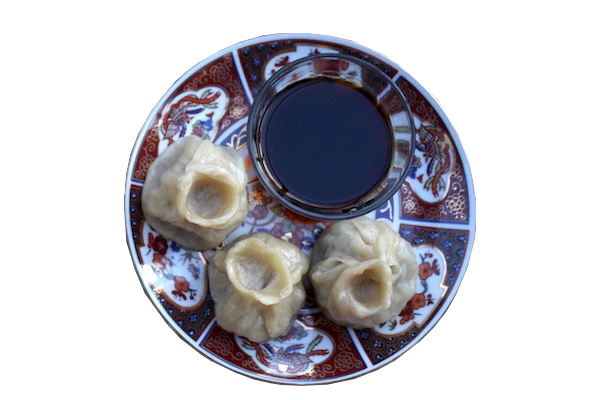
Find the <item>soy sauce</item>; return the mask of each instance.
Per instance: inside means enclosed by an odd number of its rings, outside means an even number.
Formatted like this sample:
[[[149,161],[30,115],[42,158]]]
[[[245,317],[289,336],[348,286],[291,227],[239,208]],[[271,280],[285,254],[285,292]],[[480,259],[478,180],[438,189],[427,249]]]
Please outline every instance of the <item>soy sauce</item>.
[[[277,95],[263,119],[263,148],[266,164],[280,184],[295,197],[313,205],[332,207],[351,204],[362,198],[382,183],[390,167],[393,146],[391,125],[374,98],[357,86],[325,78],[315,78],[302,81],[292,85]]]

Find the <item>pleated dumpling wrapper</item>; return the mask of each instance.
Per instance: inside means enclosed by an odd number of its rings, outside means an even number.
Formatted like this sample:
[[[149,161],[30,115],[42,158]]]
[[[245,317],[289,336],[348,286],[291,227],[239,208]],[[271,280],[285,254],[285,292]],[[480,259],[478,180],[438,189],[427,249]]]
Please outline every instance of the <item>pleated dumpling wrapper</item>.
[[[189,136],[178,140],[159,155],[149,168],[142,193],[142,209],[147,222],[160,234],[186,248],[199,251],[211,249],[223,242],[226,237],[242,223],[248,212],[248,202],[246,185],[248,180],[243,159],[237,152],[230,148],[218,145],[195,136]]]
[[[317,302],[327,317],[340,325],[361,329],[373,327],[397,316],[414,294],[418,269],[417,261],[411,245],[385,223],[365,217],[361,217],[334,223],[325,229],[316,242],[312,252],[309,276],[315,292]]]
[[[309,259],[299,248],[290,243],[262,231],[242,236],[232,243],[217,251],[210,261],[208,271],[210,292],[214,302],[214,307],[217,323],[225,330],[246,338],[254,342],[261,342],[276,338],[288,332],[291,328],[299,311],[304,304],[306,295],[301,277],[309,270]]]

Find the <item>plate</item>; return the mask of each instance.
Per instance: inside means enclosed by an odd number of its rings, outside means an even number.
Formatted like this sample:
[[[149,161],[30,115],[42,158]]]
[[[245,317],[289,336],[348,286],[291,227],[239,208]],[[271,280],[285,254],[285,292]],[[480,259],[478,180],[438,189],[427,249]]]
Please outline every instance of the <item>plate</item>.
[[[136,272],[147,295],[161,315],[180,337],[202,355],[235,372],[263,381],[298,385],[330,383],[354,378],[375,370],[396,360],[429,332],[448,308],[465,273],[475,235],[475,204],[472,180],[467,160],[457,135],[446,116],[431,95],[398,65],[376,52],[350,41],[328,36],[305,34],[276,34],[244,41],[223,50],[198,64],[177,80],[152,111],[140,132],[133,149],[126,178],[125,217],[128,244]],[[413,246],[419,265],[416,293],[398,316],[374,328],[358,330],[339,326],[322,315],[309,290],[306,303],[289,333],[272,341],[259,344],[223,331],[215,321],[206,268],[214,251],[198,252],[187,250],[161,236],[145,223],[141,205],[141,196],[147,171],[154,158],[182,136],[196,135],[236,150],[244,157],[249,177],[248,192],[250,211],[242,225],[227,238],[226,243],[248,232],[268,232],[296,245],[309,255],[313,244],[328,223],[303,218],[279,205],[259,183],[248,158],[246,125],[252,102],[265,81],[282,66],[306,55],[329,52],[349,54],[374,64],[394,80],[406,96],[414,116],[417,133],[417,147],[409,176],[400,189],[387,203],[367,216],[387,223]]]

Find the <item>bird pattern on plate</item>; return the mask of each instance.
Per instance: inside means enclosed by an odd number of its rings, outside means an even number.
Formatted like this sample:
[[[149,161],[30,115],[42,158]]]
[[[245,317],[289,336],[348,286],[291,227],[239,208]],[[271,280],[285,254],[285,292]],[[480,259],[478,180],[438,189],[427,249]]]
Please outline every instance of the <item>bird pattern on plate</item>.
[[[125,197],[127,238],[136,272],[155,306],[172,328],[203,355],[232,370],[254,378],[271,382],[297,384],[330,383],[359,376],[397,359],[432,328],[448,306],[465,272],[475,231],[473,189],[468,164],[457,135],[433,98],[411,77],[391,61],[353,42],[320,35],[282,35],[266,36],[240,43],[220,52],[194,67],[175,83],[148,118],[136,142],[129,165]],[[398,316],[372,329],[357,330],[340,326],[328,320],[320,311],[309,287],[306,303],[289,333],[272,341],[257,344],[222,330],[214,319],[212,300],[208,286],[206,268],[215,249],[204,252],[191,252],[164,238],[146,223],[141,208],[141,196],[146,172],[153,160],[172,143],[186,135],[198,135],[234,149],[245,159],[249,180],[247,188],[250,210],[243,224],[227,238],[228,242],[248,232],[268,232],[294,244],[309,254],[316,240],[329,223],[305,218],[282,207],[258,182],[248,156],[246,123],[252,101],[266,80],[275,70],[296,59],[317,52],[332,52],[348,54],[370,62],[396,81],[408,99],[417,129],[417,148],[409,177],[398,192],[385,204],[367,216],[386,222],[412,244],[419,264],[419,276],[416,293]]]

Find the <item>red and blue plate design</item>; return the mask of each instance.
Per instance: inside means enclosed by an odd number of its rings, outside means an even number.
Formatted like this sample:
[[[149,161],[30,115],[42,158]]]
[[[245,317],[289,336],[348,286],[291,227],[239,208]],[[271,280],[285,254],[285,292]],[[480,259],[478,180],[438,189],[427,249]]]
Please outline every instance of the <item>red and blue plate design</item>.
[[[177,334],[201,354],[236,372],[263,381],[300,385],[330,383],[358,377],[396,360],[431,330],[447,309],[456,293],[466,270],[475,235],[475,199],[470,169],[459,139],[448,119],[432,96],[413,78],[392,61],[369,49],[347,40],[327,36],[306,34],[277,34],[248,40],[225,49],[198,64],[176,81],[151,112],[135,143],[127,173],[125,204],[127,239],[136,273],[155,307]],[[284,208],[261,186],[248,158],[246,124],[253,100],[264,83],[277,69],[301,57],[319,53],[341,53],[355,56],[375,65],[394,80],[406,96],[414,117],[417,134],[417,146],[408,179],[388,202],[367,216],[386,222],[413,246],[419,265],[419,274],[416,293],[399,315],[374,328],[358,330],[337,325],[322,315],[309,289],[306,302],[289,334],[265,343],[255,343],[222,330],[215,321],[206,268],[214,251],[198,252],[187,250],[164,238],[145,223],[140,201],[148,168],[158,154],[183,136],[196,135],[237,150],[246,161],[249,183],[247,188],[250,210],[243,224],[226,239],[228,243],[244,233],[268,232],[296,245],[308,255],[315,241],[328,223],[302,217]]]

